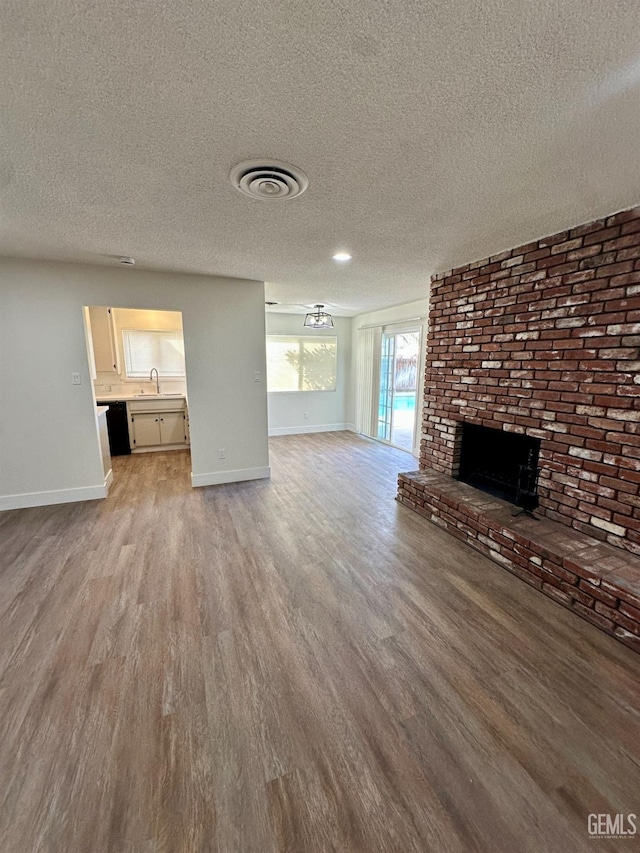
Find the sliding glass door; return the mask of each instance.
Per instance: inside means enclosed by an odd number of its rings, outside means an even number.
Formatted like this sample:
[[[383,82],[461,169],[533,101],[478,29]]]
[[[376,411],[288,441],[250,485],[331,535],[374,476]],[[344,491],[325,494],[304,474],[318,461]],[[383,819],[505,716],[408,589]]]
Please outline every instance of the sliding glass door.
[[[383,333],[381,349],[378,422],[377,438],[411,452],[414,445],[416,414],[417,386],[419,374],[420,330],[416,329],[401,332]]]

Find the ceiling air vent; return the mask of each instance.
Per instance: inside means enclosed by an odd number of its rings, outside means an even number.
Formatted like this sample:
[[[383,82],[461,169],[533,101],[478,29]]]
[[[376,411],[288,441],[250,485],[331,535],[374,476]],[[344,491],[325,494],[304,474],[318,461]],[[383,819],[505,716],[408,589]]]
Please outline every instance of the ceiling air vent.
[[[242,192],[252,197],[262,199],[291,199],[303,193],[308,188],[308,178],[301,170],[291,165],[277,161],[255,160],[239,164],[232,169],[230,176],[232,184]]]

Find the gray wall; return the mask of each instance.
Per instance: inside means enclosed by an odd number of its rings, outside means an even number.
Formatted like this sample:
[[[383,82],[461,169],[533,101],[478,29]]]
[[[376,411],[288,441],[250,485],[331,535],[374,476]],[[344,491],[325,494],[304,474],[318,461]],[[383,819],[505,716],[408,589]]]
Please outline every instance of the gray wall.
[[[336,391],[316,391],[268,393],[269,427],[270,434],[279,434],[347,429],[346,415],[351,365],[351,318],[334,318],[335,329],[313,330],[303,328],[304,314],[300,315],[268,312],[266,316],[266,326],[267,334],[276,335],[297,335],[308,334],[315,337],[334,336],[338,337],[337,352],[338,359]],[[304,412],[308,412],[309,417],[305,419]]]
[[[259,282],[118,268],[0,259],[0,508],[94,497],[104,485],[83,319],[83,304],[182,311],[184,328],[192,447],[192,470],[194,485],[268,476],[267,416],[264,325],[264,285]],[[81,372],[82,385],[71,385],[71,372]],[[226,460],[218,459],[218,448],[226,448]],[[253,381],[258,371],[263,381]]]

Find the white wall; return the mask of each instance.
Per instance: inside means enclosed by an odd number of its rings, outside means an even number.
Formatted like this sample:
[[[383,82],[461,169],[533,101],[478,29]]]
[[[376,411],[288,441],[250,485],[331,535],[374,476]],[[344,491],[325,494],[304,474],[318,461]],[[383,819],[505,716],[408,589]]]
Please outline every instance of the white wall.
[[[426,357],[427,331],[427,322],[429,307],[429,299],[427,295],[425,299],[355,316],[352,322],[352,349],[353,355],[348,397],[347,417],[349,428],[355,430],[356,415],[355,410],[357,395],[357,384],[356,361],[358,328],[371,326],[392,327],[396,324],[401,324],[419,318],[424,318],[420,321],[416,321],[415,325],[422,328],[421,352],[419,359],[420,370],[418,382],[418,393],[416,403],[416,410],[418,414],[418,427],[415,433],[413,455],[419,457],[421,415],[423,406],[424,387],[424,369]],[[429,285],[425,284],[427,294]]]
[[[0,509],[104,496],[104,481],[82,311],[84,304],[182,311],[184,329],[190,413],[192,481],[197,485],[269,476],[266,383],[253,381],[256,370],[265,376],[264,285],[257,282],[120,268],[0,259]],[[71,384],[71,372],[81,372],[82,385]],[[226,459],[218,460],[218,449],[226,449]]]
[[[268,393],[269,435],[275,435],[306,432],[341,430],[348,428],[346,415],[350,382],[352,336],[351,332],[352,318],[334,318],[335,329],[312,330],[303,328],[304,315],[267,312],[266,317],[266,332],[271,335],[296,335],[309,334],[315,337],[328,336],[337,336],[337,372],[336,391],[313,391]],[[306,411],[309,418],[303,417]]]

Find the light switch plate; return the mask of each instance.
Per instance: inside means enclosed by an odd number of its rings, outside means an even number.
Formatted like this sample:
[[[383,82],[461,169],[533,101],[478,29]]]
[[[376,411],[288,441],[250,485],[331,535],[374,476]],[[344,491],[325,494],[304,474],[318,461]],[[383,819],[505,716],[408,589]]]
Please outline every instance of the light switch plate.
[[[72,372],[72,384],[75,385],[81,385],[81,376],[80,372]]]

